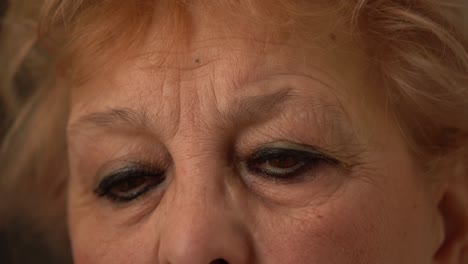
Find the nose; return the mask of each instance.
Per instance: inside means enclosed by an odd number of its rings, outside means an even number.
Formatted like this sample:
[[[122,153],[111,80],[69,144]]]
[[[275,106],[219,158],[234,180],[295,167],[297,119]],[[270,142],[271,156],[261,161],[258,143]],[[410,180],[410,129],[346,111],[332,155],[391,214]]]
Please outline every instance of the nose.
[[[224,179],[221,174],[215,175],[205,170],[205,174],[178,175],[171,184],[166,193],[161,205],[164,213],[162,222],[158,256],[160,263],[165,264],[238,264],[250,263],[252,253],[249,233],[242,219],[240,209],[235,209],[232,192],[228,192]]]

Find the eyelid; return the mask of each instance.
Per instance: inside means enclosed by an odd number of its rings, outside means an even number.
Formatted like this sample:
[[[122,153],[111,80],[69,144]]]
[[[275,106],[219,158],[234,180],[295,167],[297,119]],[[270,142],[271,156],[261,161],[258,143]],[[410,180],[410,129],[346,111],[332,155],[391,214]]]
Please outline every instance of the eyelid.
[[[170,162],[158,158],[154,158],[143,155],[137,155],[133,154],[131,155],[126,155],[122,157],[115,158],[105,162],[99,165],[99,168],[95,172],[95,179],[94,186],[96,186],[106,178],[112,174],[122,171],[133,170],[131,169],[138,170],[136,169],[151,171],[161,170],[166,170],[170,166]]]
[[[258,149],[252,154],[241,162],[241,171],[250,174],[250,173],[258,175],[263,178],[267,178],[276,182],[290,183],[298,181],[303,176],[305,172],[317,167],[318,166],[327,164],[330,165],[341,165],[341,163],[336,159],[323,153],[312,147],[304,146],[286,142],[277,142],[279,143],[269,144]],[[294,171],[282,173],[275,173],[275,170],[270,170],[258,169],[257,164],[267,162],[273,159],[284,157],[285,156],[294,157],[301,165],[296,169]],[[285,146],[289,146],[289,148],[285,148]]]
[[[134,166],[125,167],[116,171],[105,177],[99,182],[98,186],[94,189],[94,193],[100,197],[102,197],[108,194],[109,190],[115,186],[116,184],[121,182],[132,177],[141,177],[151,175],[156,175],[160,176],[164,174],[164,171],[157,169],[140,166]]]
[[[319,157],[326,159],[328,159],[337,163],[340,163],[337,159],[333,158],[317,148],[310,146],[302,144],[290,142],[288,141],[276,141],[278,142],[274,142],[263,145],[252,152],[255,154],[247,155],[251,158],[257,155],[264,154],[266,153],[261,153],[263,149],[264,150],[270,150],[274,149],[276,150],[291,151],[291,153],[294,153],[294,151],[308,153],[312,155],[316,155],[319,159]]]
[[[266,144],[261,148],[273,148],[290,149],[302,151],[314,151],[315,149],[311,147],[307,146],[303,144],[295,143],[288,141],[276,141],[278,142],[274,142]]]

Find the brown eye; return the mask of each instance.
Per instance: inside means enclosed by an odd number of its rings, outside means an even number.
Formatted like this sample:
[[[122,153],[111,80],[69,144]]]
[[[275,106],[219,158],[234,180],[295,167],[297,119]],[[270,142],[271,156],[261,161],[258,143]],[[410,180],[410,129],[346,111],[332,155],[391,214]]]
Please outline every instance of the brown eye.
[[[307,170],[317,166],[325,162],[336,162],[336,161],[317,152],[311,152],[300,150],[273,148],[267,148],[258,151],[247,160],[246,165],[247,169],[252,173],[272,178],[283,179],[292,178]]]
[[[267,165],[268,165],[275,168],[284,169],[289,169],[294,167],[298,165],[299,163],[299,161],[294,158],[290,156],[283,156],[285,157],[281,157],[267,161]]]
[[[275,175],[279,176],[280,174],[285,175],[289,173],[293,173],[305,165],[305,162],[296,157],[285,155],[277,157],[273,157],[270,159],[262,159],[250,165],[250,169],[252,169],[258,172],[261,172],[265,174]]]
[[[154,185],[157,180],[156,178],[152,177],[135,177],[123,181],[119,183],[114,187],[110,188],[110,192],[116,196],[120,196],[122,197],[129,196],[133,193],[137,193],[149,186]]]
[[[165,178],[163,172],[141,169],[131,168],[129,169],[124,169],[109,176],[104,179],[95,190],[96,195],[100,197],[105,197],[112,201],[121,202],[125,202],[133,200],[154,188],[164,181]]]

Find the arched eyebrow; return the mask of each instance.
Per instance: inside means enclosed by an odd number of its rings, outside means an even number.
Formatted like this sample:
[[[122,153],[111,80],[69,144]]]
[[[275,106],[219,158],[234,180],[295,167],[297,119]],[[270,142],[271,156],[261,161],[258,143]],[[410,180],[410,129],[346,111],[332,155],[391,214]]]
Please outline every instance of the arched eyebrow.
[[[286,88],[270,94],[244,97],[235,100],[228,109],[220,113],[220,119],[225,123],[238,124],[242,124],[254,122],[259,119],[264,120],[277,114],[284,106],[288,100],[292,97],[290,88]],[[143,107],[135,109],[127,108],[110,108],[103,111],[93,112],[80,117],[75,121],[69,124],[68,131],[75,131],[92,127],[112,129],[125,128],[141,129],[151,131],[155,125],[148,112]]]

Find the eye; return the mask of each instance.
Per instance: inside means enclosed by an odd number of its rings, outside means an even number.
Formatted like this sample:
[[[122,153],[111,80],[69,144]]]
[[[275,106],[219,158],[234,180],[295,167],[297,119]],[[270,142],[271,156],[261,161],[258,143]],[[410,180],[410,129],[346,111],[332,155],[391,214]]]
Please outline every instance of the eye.
[[[257,151],[247,160],[245,164],[248,171],[264,177],[282,180],[289,180],[301,175],[301,173],[325,163],[332,164],[338,163],[338,161],[325,155],[313,150],[308,151],[304,150],[287,149],[281,148],[265,148]]]
[[[125,168],[113,173],[102,180],[94,192],[99,197],[104,197],[114,202],[129,202],[141,196],[159,185],[165,180],[165,176],[163,172],[159,170],[150,169],[144,168],[132,167],[130,168]]]

